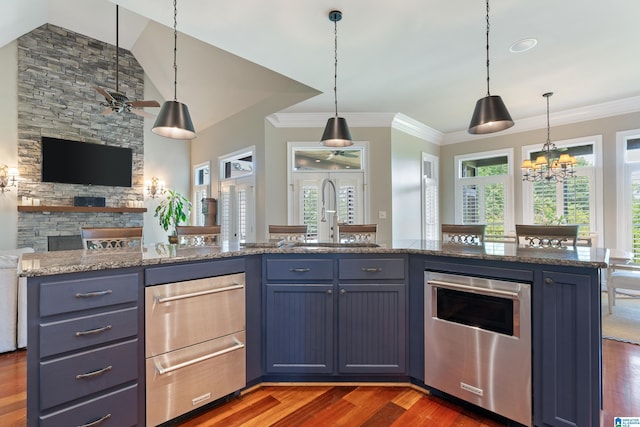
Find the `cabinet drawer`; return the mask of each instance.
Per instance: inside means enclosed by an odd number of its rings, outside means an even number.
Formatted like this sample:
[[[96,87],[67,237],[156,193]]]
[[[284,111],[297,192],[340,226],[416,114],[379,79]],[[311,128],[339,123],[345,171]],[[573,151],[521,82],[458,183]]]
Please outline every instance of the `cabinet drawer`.
[[[41,317],[57,314],[137,301],[138,287],[138,273],[130,273],[97,277],[88,277],[83,279],[59,281],[45,282],[40,285],[40,313]]]
[[[293,280],[297,281],[304,280],[332,280],[334,275],[333,270],[333,261],[330,259],[268,259],[266,262],[266,272],[267,280]]]
[[[146,357],[157,355],[222,336],[245,330],[245,273],[235,274],[155,286],[145,288]]]
[[[357,259],[339,259],[339,279],[405,279],[405,260],[402,258],[359,258]]]
[[[48,390],[41,394],[40,406],[42,410],[130,381],[136,380],[138,375],[137,366],[137,340],[116,344],[58,359],[40,363],[40,384],[41,390]]]
[[[104,343],[119,339],[137,335],[138,327],[138,309],[134,307],[94,315],[47,323],[43,323],[39,326],[40,342],[40,356],[44,357],[67,351]]]
[[[75,405],[61,411],[57,411],[48,415],[40,416],[40,427],[77,426],[81,427],[86,426],[114,427],[133,426],[138,423],[138,412],[137,384],[127,387],[88,401],[79,405]],[[104,418],[103,422],[98,423],[96,422]]]
[[[212,340],[150,358],[146,359],[146,413],[147,425],[154,426],[160,424],[243,388],[246,386],[245,371],[245,332],[240,333]]]

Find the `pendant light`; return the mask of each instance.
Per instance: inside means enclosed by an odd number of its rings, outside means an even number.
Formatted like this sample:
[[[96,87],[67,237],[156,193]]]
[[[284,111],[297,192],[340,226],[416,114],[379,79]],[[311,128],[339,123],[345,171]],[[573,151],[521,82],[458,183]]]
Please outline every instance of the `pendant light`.
[[[489,22],[489,1],[486,1],[486,53],[487,57],[486,61],[487,73],[487,96],[478,100],[469,126],[468,132],[472,134],[486,134],[501,131],[512,127],[514,123],[505,105],[500,96],[490,95],[489,84],[489,31],[490,27]]]
[[[542,148],[541,153],[534,163],[529,159],[523,161],[521,168],[523,173],[523,181],[536,182],[559,183],[575,177],[575,171],[574,167],[577,163],[577,159],[569,154],[565,153],[560,154],[555,144],[551,142],[550,137],[549,104],[549,97],[553,95],[552,91],[541,95],[546,98],[547,110],[547,138]]]
[[[333,147],[343,147],[353,145],[349,129],[345,118],[338,117],[337,98],[337,21],[341,20],[343,14],[339,11],[335,10],[329,13],[329,20],[334,22],[334,80],[334,93],[335,117],[328,119],[321,141],[324,146]]]
[[[186,104],[181,103],[177,101],[177,5],[177,0],[174,0],[174,56],[173,60],[174,76],[174,100],[164,102],[152,129],[152,132],[169,138],[187,140],[193,139],[197,136]]]

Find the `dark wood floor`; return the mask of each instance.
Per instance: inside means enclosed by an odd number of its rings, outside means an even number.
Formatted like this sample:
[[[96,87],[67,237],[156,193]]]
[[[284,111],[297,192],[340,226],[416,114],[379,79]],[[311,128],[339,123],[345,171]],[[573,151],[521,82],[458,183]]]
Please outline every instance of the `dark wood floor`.
[[[222,406],[179,424],[184,427],[235,426],[362,426],[373,427],[392,426],[420,426],[443,427],[461,426],[478,427],[495,427],[503,425],[480,411],[474,411],[407,387],[353,386],[322,386],[264,386],[231,401]],[[613,416],[640,416],[640,346],[608,340],[603,340],[603,369],[604,399],[603,426],[613,426]],[[0,354],[0,427],[26,426],[26,351]]]

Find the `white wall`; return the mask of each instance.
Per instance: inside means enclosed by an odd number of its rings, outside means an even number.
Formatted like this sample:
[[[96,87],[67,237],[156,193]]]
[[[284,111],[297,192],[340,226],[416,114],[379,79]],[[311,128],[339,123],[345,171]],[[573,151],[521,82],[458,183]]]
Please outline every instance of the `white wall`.
[[[166,188],[174,190],[191,199],[190,188],[191,169],[190,160],[190,150],[191,142],[187,141],[171,139],[154,134],[151,130],[155,120],[144,118],[144,172],[145,182],[153,177],[157,177],[165,182]],[[145,195],[144,204],[148,211],[144,214],[143,237],[145,244],[158,243],[168,243],[168,232],[161,228],[158,221],[153,215],[162,197],[150,198]],[[145,74],[145,90],[144,96],[146,100],[156,100],[161,104],[165,101]],[[147,108],[146,111],[152,114],[157,114],[160,108]]]
[[[0,48],[0,88],[0,137],[0,166],[6,164],[10,167],[18,167],[17,140],[17,42],[15,41]],[[10,191],[0,194],[0,241],[0,250],[17,248],[17,189],[13,187]]]

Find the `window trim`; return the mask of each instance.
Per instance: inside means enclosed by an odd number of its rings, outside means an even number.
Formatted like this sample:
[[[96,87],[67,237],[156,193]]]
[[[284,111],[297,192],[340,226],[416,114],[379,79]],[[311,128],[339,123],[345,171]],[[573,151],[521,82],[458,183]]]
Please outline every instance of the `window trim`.
[[[624,188],[622,192],[616,192],[617,206],[617,212],[616,243],[615,247],[621,250],[632,251],[632,246],[631,233],[627,233],[627,226],[632,225],[631,210],[631,200],[627,195],[631,191],[626,185],[630,184],[631,173],[636,170],[640,170],[640,165],[637,161],[631,166],[626,160],[626,143],[628,139],[636,138],[640,138],[640,129],[634,129],[630,130],[616,132],[616,170],[624,172],[616,174],[616,189]]]
[[[592,233],[597,233],[599,246],[603,246],[602,237],[604,236],[603,217],[603,183],[602,166],[603,162],[602,155],[602,135],[591,135],[577,138],[554,141],[555,146],[559,149],[582,145],[593,144],[594,163],[593,168],[593,187],[595,194],[592,200],[593,204],[593,215],[596,217],[591,219],[591,226]],[[533,206],[533,183],[522,181],[522,211],[523,223],[528,224],[533,224],[534,213],[532,208]],[[541,144],[533,144],[531,145],[522,146],[522,159],[528,159],[531,152],[540,151]],[[522,171],[520,168],[520,176],[522,179]],[[576,168],[577,173],[581,168]]]
[[[484,184],[487,183],[504,182],[505,205],[504,210],[505,222],[504,226],[505,234],[515,233],[514,197],[514,149],[510,147],[502,149],[456,155],[454,159],[455,187],[455,200],[454,204],[455,214],[455,222],[462,224],[462,186],[473,181]],[[485,177],[461,177],[461,168],[463,161],[507,156],[508,167],[507,174]]]

